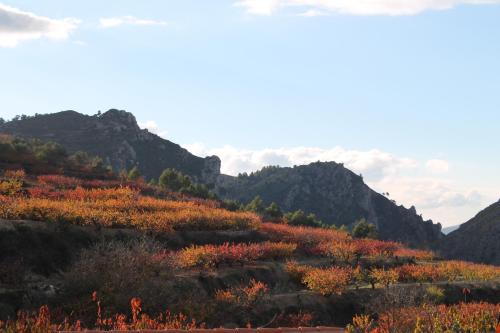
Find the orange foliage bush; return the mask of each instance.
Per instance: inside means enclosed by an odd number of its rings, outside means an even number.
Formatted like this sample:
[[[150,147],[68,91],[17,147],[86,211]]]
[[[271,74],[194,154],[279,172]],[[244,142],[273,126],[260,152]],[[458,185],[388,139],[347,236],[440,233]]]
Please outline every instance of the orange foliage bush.
[[[24,180],[26,178],[26,174],[24,170],[20,169],[18,170],[6,170],[4,173],[4,178],[20,180]]]
[[[241,307],[249,307],[260,301],[269,291],[268,287],[265,283],[252,279],[248,285],[238,286],[223,290],[218,290],[215,295],[215,300],[218,302],[225,303]]]
[[[317,228],[300,226],[292,226],[284,224],[264,223],[261,227],[261,232],[267,235],[272,241],[281,241],[295,243],[302,249],[307,250],[312,248],[322,242],[329,242],[342,241],[350,238],[350,235],[346,232],[330,229]]]
[[[311,290],[319,293],[323,295],[342,294],[348,286],[353,276],[353,270],[350,268],[332,267],[326,269],[314,268],[306,272],[302,280],[303,283]]]
[[[199,267],[219,267],[221,264],[232,265],[237,263],[242,265],[257,260],[274,260],[288,258],[292,256],[296,248],[295,244],[279,242],[277,243],[269,242],[254,244],[231,244],[227,243],[218,246],[216,245],[192,246],[179,251],[177,258],[178,265],[182,268]]]
[[[64,176],[62,175],[41,175],[37,177],[38,182],[42,184],[49,185],[53,186],[57,188],[66,188],[64,189],[74,188],[82,185],[83,181],[77,178]]]
[[[314,268],[312,267],[307,265],[303,265],[299,264],[295,261],[288,261],[285,266],[285,271],[289,274],[290,278],[296,282],[301,283],[303,279],[307,272]]]
[[[100,225],[106,227],[116,226],[137,228],[143,230],[149,230],[161,232],[167,232],[175,230],[237,230],[256,229],[260,223],[260,218],[255,214],[248,212],[233,212],[193,202],[166,200],[142,196],[138,192],[128,188],[94,189],[84,189],[78,186],[76,189],[62,191],[62,198],[13,197],[0,207],[0,218],[9,219],[25,219],[54,222],[66,222],[81,225]]]
[[[24,170],[6,170],[0,180],[0,195],[13,195],[18,194],[22,190],[25,177],[26,176]]]
[[[394,253],[395,256],[413,258],[417,260],[422,260],[429,261],[434,259],[435,255],[432,251],[421,250],[405,248],[398,248]]]
[[[316,253],[332,258],[333,262],[342,262],[348,264],[352,262],[358,255],[358,249],[355,243],[351,241],[337,241],[335,242],[325,242],[321,243],[312,250]]]
[[[370,273],[369,272],[370,277],[375,283],[379,283],[387,288],[392,284],[398,282],[398,273],[394,270],[376,269],[372,269]]]
[[[392,257],[396,251],[403,248],[402,244],[394,242],[389,241],[385,241],[370,239],[357,239],[353,241],[356,247],[356,251],[361,255],[372,256],[381,256]]]
[[[500,315],[500,304],[491,304],[482,302],[480,303],[462,303],[455,305],[448,306],[444,305],[423,305],[419,307],[414,307],[395,309],[380,315],[377,321],[372,321],[366,316],[356,316],[353,320],[353,324],[348,326],[347,332],[352,333],[381,333],[404,332],[494,332],[498,324],[498,319]]]
[[[500,267],[479,264],[475,264],[462,261],[444,261],[436,264],[416,265],[404,265],[395,269],[399,277],[399,282],[423,282],[446,281],[486,281],[498,278],[500,278]]]

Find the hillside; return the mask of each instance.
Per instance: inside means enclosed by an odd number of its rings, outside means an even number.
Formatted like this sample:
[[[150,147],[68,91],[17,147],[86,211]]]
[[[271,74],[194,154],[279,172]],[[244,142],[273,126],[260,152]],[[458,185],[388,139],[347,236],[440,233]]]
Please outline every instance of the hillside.
[[[441,253],[448,258],[458,258],[471,261],[500,265],[500,200],[480,212],[473,218],[467,222],[461,225],[459,229],[451,233],[445,237],[441,245]]]
[[[384,196],[374,191],[364,183],[362,178],[341,165],[334,162],[317,162],[309,165],[283,168],[279,167],[267,167],[258,172],[237,177],[220,176],[218,180],[217,191],[221,197],[236,199],[242,202],[248,202],[258,194],[267,205],[274,201],[285,211],[292,211],[300,209],[308,213],[314,213],[326,224],[340,226],[344,224],[351,227],[358,219],[364,218],[378,227],[380,238],[394,240],[415,246],[434,246],[442,237],[441,226],[430,221],[423,221],[422,217],[418,215],[414,207],[409,209],[399,206]]]
[[[216,157],[201,158],[193,155],[178,145],[145,130],[140,129],[135,118],[131,113],[112,109],[99,116],[89,116],[73,111],[65,111],[56,113],[23,118],[7,122],[0,126],[0,133],[5,133],[22,137],[34,138],[46,141],[52,141],[62,145],[70,152],[83,151],[100,157],[117,172],[123,169],[130,169],[137,165],[146,178],[158,177],[165,168],[174,168],[200,181],[211,183],[220,171],[220,160]]]
[[[453,313],[473,314],[481,323],[490,325],[498,313],[500,268],[457,261],[435,260],[433,252],[408,248],[399,243],[353,237],[345,231],[264,222],[260,216],[250,212],[225,210],[218,201],[197,199],[138,181],[97,180],[51,175],[33,175],[8,170],[0,175],[0,184],[19,184],[15,189],[0,194],[0,320],[14,317],[18,310],[39,310],[33,317],[20,311],[17,320],[0,321],[0,332],[14,332],[16,327],[32,326],[27,333],[78,330],[87,328],[100,330],[191,329],[202,327],[290,327],[324,325],[346,326],[355,314],[365,313],[381,318],[401,310],[405,317],[390,320],[396,325],[419,320],[404,308],[415,305],[421,311],[449,311],[446,307],[430,308],[428,302],[451,304]],[[463,288],[469,289],[468,303],[452,305],[463,299]]]
[[[413,208],[407,209],[394,203],[371,189],[364,183],[362,178],[337,163],[315,163],[294,168],[284,168],[268,167],[249,176],[234,177],[220,174],[220,159],[215,156],[203,158],[195,156],[178,145],[139,128],[134,116],[124,111],[111,110],[99,116],[88,116],[72,111],[67,111],[33,117],[24,117],[0,125],[0,132],[22,136],[54,141],[62,145],[70,152],[82,150],[90,154],[99,156],[116,171],[138,165],[140,172],[148,178],[157,178],[165,168],[174,168],[192,177],[197,181],[209,184],[217,183],[216,190],[221,198],[237,199],[245,204],[259,194],[267,205],[275,201],[285,211],[303,210],[308,213],[314,213],[325,223],[339,226],[343,224],[350,226],[357,220],[364,218],[378,226],[380,236],[384,239],[397,240],[413,246],[432,247],[442,236],[439,225],[434,224],[430,221],[423,221]]]

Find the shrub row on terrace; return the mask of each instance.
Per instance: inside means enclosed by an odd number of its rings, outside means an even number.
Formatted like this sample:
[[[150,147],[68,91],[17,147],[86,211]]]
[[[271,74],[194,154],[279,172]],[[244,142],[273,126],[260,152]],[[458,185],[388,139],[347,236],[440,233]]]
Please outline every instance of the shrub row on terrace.
[[[255,244],[232,244],[226,243],[219,246],[214,245],[194,246],[181,250],[176,256],[177,262],[181,268],[200,267],[208,268],[211,267],[218,267],[223,264],[228,265],[238,264],[242,265],[248,263],[258,260],[276,260],[289,258],[293,255],[296,248],[295,244],[280,242],[266,242]]]
[[[500,278],[500,267],[459,261],[444,261],[436,264],[416,265],[404,265],[394,269],[397,273],[398,281],[403,282],[419,282],[452,281],[486,281]]]
[[[286,270],[292,279],[314,291],[327,295],[344,291],[350,285],[358,287],[363,285],[369,284],[374,288],[376,284],[384,287],[388,287],[392,284],[398,283],[414,282],[465,281],[487,281],[500,278],[500,268],[493,266],[483,265],[457,261],[447,261],[434,264],[414,265],[404,265],[393,269],[375,268],[366,269],[359,266],[355,268],[348,267],[339,267],[319,268],[298,264],[297,262],[289,261],[286,266]]]
[[[127,188],[109,189],[94,189],[90,190],[78,188],[74,190],[67,190],[61,199],[56,199],[18,196],[0,197],[0,218],[9,219],[24,219],[54,222],[65,222],[80,225],[99,225],[105,227],[133,227],[142,230],[151,230],[161,232],[168,232],[178,230],[239,230],[254,229],[259,226],[260,220],[257,215],[247,212],[233,212],[192,202],[166,200],[143,196],[136,191]]]
[[[426,332],[492,332],[498,331],[500,324],[498,319],[500,316],[500,304],[491,304],[482,302],[480,303],[461,303],[449,306],[443,305],[431,305],[425,304],[418,307],[397,308],[380,315],[377,320],[373,320],[367,315],[363,315],[355,316],[351,325],[347,327],[347,333],[372,333],[413,332],[415,333]]]
[[[296,243],[301,250],[310,255],[327,257],[332,259],[332,261],[341,264],[355,264],[362,256],[401,257],[407,257],[419,260],[431,260],[434,256],[432,252],[423,250],[408,249],[400,243],[370,239],[353,239],[347,232],[331,229],[304,227],[295,227],[284,224],[263,223],[260,230],[273,241],[282,240],[287,242]]]

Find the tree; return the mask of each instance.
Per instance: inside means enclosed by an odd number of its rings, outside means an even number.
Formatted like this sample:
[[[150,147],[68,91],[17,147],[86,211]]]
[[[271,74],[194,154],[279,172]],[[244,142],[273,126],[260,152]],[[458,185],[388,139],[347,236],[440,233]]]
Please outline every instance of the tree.
[[[371,270],[370,275],[375,281],[381,285],[385,286],[387,288],[392,284],[397,283],[398,281],[399,276],[396,270],[392,269],[387,270],[375,268]]]
[[[202,184],[191,184],[187,187],[183,187],[180,189],[180,193],[189,195],[204,199],[216,199],[215,195],[211,192],[209,190],[207,186]]]
[[[265,210],[265,212],[268,217],[272,219],[280,219],[283,217],[283,213],[278,205],[274,202],[273,201]]]
[[[377,229],[375,225],[371,223],[368,223],[366,219],[362,218],[356,223],[352,231],[352,236],[355,238],[370,238],[374,239],[377,238]]]
[[[135,166],[128,172],[127,179],[133,181],[137,181],[141,176],[141,174],[137,166]]]
[[[188,176],[185,176],[180,172],[174,169],[168,168],[170,169],[165,169],[162,173],[159,178],[159,186],[163,187],[172,191],[180,191],[184,187],[188,187],[191,185],[191,181]]]
[[[285,219],[286,219],[288,224],[298,226],[298,225],[302,226],[321,227],[323,226],[323,223],[319,220],[318,220],[314,214],[311,214],[307,215],[301,210],[296,210],[298,211],[288,213],[285,215]]]
[[[216,195],[210,191],[206,185],[193,183],[189,177],[174,169],[167,169],[162,172],[159,178],[159,185],[162,187],[172,191],[179,192],[183,194],[200,198],[207,199],[216,199]]]
[[[261,200],[260,196],[256,196],[251,202],[246,205],[245,210],[254,212],[258,214],[263,214],[265,210],[265,208],[262,199]]]
[[[4,119],[0,117],[0,125],[2,125],[6,122],[5,121]]]
[[[56,143],[52,142],[48,142],[43,145],[37,149],[35,155],[37,159],[54,165],[58,164],[65,159],[67,155],[65,149],[60,145]]]
[[[156,186],[158,185],[158,181],[154,178],[152,178],[148,183],[148,185],[152,186]]]
[[[81,151],[77,151],[69,157],[69,160],[77,166],[81,166],[85,165],[89,163],[89,155],[85,152]]]
[[[338,230],[346,232],[349,232],[349,228],[344,224],[342,224],[339,228]]]
[[[227,209],[225,210],[233,211],[244,210],[244,208],[242,204],[236,200],[225,199],[222,203],[222,208]]]

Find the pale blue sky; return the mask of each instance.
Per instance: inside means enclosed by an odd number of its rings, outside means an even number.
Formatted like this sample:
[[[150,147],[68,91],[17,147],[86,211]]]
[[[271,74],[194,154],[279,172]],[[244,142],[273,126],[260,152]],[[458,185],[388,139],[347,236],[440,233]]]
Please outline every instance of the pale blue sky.
[[[71,1],[0,0],[0,52],[0,116],[8,119],[17,114],[46,113],[71,109],[90,114],[111,108],[119,108],[133,112],[141,123],[153,120],[164,136],[201,154],[216,152],[223,157],[223,169],[230,173],[254,169],[268,163],[292,164],[317,159],[340,159],[357,172],[385,175],[366,179],[377,190],[392,190],[396,200],[407,205],[413,204],[428,217],[448,225],[465,221],[481,208],[500,197],[499,155],[500,101],[500,4],[481,5],[474,0],[436,1],[402,0],[404,12],[394,11],[388,0],[317,0],[308,2],[304,0],[246,0],[237,5],[238,0],[141,0]],[[14,11],[16,20],[30,11],[29,19],[42,21],[41,27],[29,28],[5,18]],[[439,160],[445,167],[435,170],[426,166],[429,160]],[[307,158],[297,157],[297,147],[308,148]],[[342,146],[342,153],[330,151]],[[411,160],[410,164],[400,163],[401,159]]]

